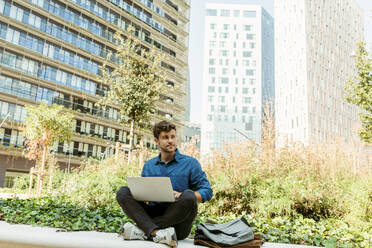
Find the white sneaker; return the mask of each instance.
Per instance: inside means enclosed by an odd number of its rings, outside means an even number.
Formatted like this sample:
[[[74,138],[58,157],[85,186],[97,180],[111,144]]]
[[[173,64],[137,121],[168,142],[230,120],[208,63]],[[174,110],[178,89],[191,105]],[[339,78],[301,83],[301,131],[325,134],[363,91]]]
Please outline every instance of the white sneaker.
[[[170,228],[162,229],[158,230],[153,238],[153,241],[157,243],[160,243],[169,245],[171,247],[177,247],[178,243],[175,230],[173,227],[168,227]]]
[[[124,224],[124,225],[121,232],[122,235],[125,240],[146,240],[147,238],[145,234],[141,229],[129,222],[128,222]]]

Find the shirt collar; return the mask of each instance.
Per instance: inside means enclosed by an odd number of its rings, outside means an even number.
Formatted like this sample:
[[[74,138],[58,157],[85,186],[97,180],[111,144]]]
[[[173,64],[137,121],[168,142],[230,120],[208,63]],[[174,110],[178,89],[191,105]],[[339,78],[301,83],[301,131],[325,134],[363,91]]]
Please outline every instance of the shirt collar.
[[[174,157],[170,162],[169,160],[168,164],[172,162],[172,161],[179,162],[180,159],[182,155],[179,151],[177,147],[176,152]],[[160,152],[156,158],[156,164],[162,164],[165,162],[162,162],[161,158],[161,154]]]

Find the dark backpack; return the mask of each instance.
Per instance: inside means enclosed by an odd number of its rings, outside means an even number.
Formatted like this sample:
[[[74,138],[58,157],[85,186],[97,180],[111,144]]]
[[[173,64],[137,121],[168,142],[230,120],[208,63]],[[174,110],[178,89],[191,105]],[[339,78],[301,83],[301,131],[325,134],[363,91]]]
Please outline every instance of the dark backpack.
[[[194,244],[205,245],[209,247],[219,248],[220,247],[242,248],[245,247],[260,247],[262,244],[261,237],[258,235],[254,235],[252,230],[249,226],[245,218],[243,216],[242,218],[233,220],[226,223],[217,224],[212,222],[202,223],[198,225],[195,234],[194,240]]]

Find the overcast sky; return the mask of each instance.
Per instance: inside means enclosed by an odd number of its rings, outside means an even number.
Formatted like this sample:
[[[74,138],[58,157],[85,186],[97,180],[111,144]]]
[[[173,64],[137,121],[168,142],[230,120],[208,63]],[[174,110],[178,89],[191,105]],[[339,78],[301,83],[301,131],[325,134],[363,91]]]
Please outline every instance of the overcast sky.
[[[190,32],[189,43],[189,66],[190,72],[191,94],[191,110],[190,121],[194,123],[201,123],[202,89],[202,65],[203,61],[200,57],[203,52],[204,4],[209,2],[214,3],[244,4],[260,4],[275,18],[273,11],[273,0],[191,0]],[[365,37],[369,48],[372,48],[372,5],[372,0],[355,0],[365,12]]]

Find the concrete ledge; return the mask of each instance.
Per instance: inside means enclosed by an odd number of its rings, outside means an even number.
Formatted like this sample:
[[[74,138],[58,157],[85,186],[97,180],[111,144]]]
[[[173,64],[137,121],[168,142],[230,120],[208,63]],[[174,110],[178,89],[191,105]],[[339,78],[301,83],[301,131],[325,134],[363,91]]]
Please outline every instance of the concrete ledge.
[[[148,241],[125,241],[115,233],[89,232],[84,231],[80,232],[61,232],[54,228],[42,227],[36,227],[25,225],[11,224],[4,222],[0,222],[0,247],[3,248],[77,248],[146,248],[150,247],[157,248],[169,248],[168,246]],[[197,246],[193,245],[193,240],[187,239],[179,242],[179,247],[182,248],[203,247],[205,246]]]
[[[23,199],[27,199],[28,197],[28,195],[27,194],[15,193],[0,193],[0,199],[16,198]]]
[[[168,246],[148,241],[129,241],[123,240],[117,233],[106,233],[91,231],[69,232],[64,232],[59,229],[46,227],[41,227],[17,224],[10,224],[0,220],[0,248],[149,248],[169,248]],[[316,248],[313,246],[309,246],[273,243],[265,242],[261,248]],[[187,239],[179,242],[178,248],[205,248],[205,246],[200,246],[194,245],[192,239]]]

